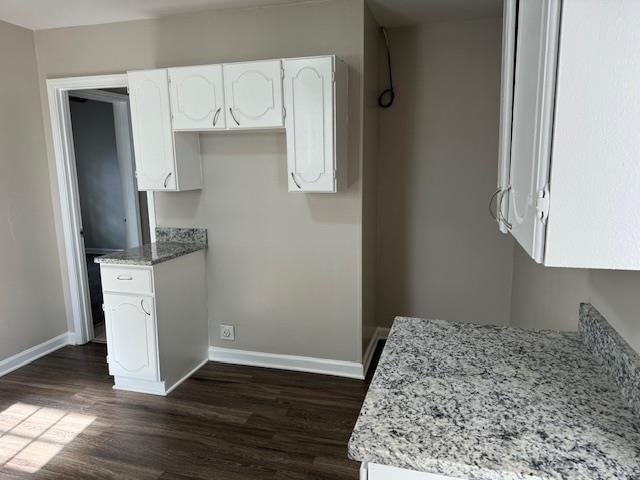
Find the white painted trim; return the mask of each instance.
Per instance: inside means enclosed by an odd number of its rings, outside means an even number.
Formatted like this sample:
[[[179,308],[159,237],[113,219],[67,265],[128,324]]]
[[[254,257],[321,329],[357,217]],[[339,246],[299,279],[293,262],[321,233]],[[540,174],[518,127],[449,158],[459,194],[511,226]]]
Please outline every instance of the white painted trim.
[[[73,343],[73,332],[67,332],[62,334],[12,356],[0,361],[0,377],[30,363],[37,359],[63,347]]]
[[[305,372],[360,379],[364,379],[362,364],[357,362],[316,358],[312,357],[267,353],[210,346],[209,351],[209,360],[224,363]]]
[[[210,359],[206,358],[197,365],[180,379],[167,389],[165,395],[167,395],[181,384],[197,371],[205,365],[209,360]]]
[[[209,359],[204,359],[191,370],[167,389],[164,381],[150,381],[118,376],[114,376],[114,384],[113,388],[117,390],[129,391],[133,392],[166,396],[192,375],[209,361]]]
[[[85,90],[74,91],[71,96],[84,99],[110,103],[115,104],[126,102],[128,103],[129,99],[128,95],[121,94],[112,92],[102,91],[104,90],[89,89]]]
[[[377,327],[366,349],[365,353],[363,357],[363,368],[364,376],[366,377],[377,345],[380,340],[387,339],[389,334],[390,330],[389,328]]]
[[[91,308],[87,282],[83,240],[80,234],[81,222],[76,170],[67,93],[71,90],[94,90],[98,89],[127,87],[128,83],[126,74],[92,76],[51,79],[46,80],[57,178],[57,191],[60,207],[66,265],[63,275],[63,280],[70,296],[70,315],[73,326],[73,344],[84,344],[93,337],[93,327],[91,317]],[[156,221],[154,204],[150,203],[149,208],[150,216],[149,221],[153,239],[155,236]]]
[[[116,376],[114,379],[114,384],[113,389],[139,393],[150,394],[164,396],[166,395],[165,385],[164,381],[151,381],[126,377]]]

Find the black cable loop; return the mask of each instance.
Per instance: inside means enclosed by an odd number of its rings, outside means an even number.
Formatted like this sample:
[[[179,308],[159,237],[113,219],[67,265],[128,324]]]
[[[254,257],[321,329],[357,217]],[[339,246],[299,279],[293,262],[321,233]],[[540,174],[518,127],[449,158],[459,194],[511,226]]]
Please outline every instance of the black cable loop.
[[[382,108],[389,108],[393,104],[395,97],[395,93],[393,85],[392,71],[391,64],[391,56],[388,36],[385,27],[380,27],[384,37],[386,50],[387,54],[388,72],[389,76],[389,88],[388,88],[381,92],[378,98],[378,105]]]

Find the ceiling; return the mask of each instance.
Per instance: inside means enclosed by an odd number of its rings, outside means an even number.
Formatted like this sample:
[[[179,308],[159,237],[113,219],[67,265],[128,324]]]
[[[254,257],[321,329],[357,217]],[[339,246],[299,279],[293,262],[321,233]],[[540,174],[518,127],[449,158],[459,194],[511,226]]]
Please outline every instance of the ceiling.
[[[169,15],[225,8],[253,7],[300,2],[309,0],[0,0],[0,19],[33,30],[105,23],[152,18]],[[366,0],[380,25],[391,27],[443,21],[463,20],[501,15],[502,0]]]
[[[300,2],[304,0],[0,0],[0,19],[4,21],[34,30],[83,25],[87,25],[153,18],[169,15],[216,9],[251,7]]]
[[[393,27],[413,25],[425,23],[466,20],[489,17],[498,17],[502,15],[503,0],[366,0],[377,21],[383,26]]]

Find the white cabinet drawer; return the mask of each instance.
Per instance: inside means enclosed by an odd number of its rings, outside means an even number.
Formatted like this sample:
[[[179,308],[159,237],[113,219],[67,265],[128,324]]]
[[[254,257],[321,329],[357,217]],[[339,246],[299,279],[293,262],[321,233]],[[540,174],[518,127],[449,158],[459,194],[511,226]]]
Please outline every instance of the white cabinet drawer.
[[[101,278],[103,290],[108,291],[128,293],[140,293],[153,294],[153,282],[151,269],[143,268],[120,267],[108,266],[101,266]]]

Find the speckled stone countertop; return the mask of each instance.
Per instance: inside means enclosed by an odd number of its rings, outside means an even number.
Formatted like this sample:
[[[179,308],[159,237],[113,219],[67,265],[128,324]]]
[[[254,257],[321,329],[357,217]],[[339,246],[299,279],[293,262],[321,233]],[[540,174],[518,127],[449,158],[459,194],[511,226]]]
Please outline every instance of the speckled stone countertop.
[[[394,323],[349,443],[349,455],[352,459],[466,479],[640,479],[640,421],[603,364],[584,342],[580,333],[530,330],[399,317]]]
[[[95,258],[95,263],[106,264],[113,264],[136,265],[150,266],[165,262],[190,253],[207,248],[206,244],[169,242],[164,242],[160,243],[152,243],[99,257]]]
[[[110,264],[140,265],[148,266],[160,263],[207,248],[208,235],[206,229],[192,228],[156,227],[156,234],[157,242],[98,257],[94,259],[95,263]]]

